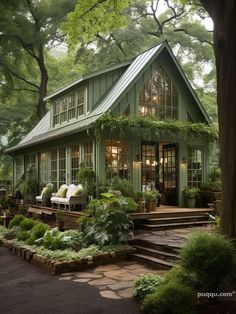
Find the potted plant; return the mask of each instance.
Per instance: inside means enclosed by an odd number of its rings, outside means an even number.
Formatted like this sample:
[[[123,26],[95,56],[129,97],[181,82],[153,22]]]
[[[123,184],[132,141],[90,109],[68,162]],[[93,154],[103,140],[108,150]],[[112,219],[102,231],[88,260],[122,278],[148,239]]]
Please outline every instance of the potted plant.
[[[197,198],[199,198],[200,193],[200,189],[196,187],[185,187],[183,191],[187,204],[187,207],[190,208],[195,208],[196,206],[196,202]]]
[[[46,191],[43,194],[42,198],[43,206],[48,207],[51,205],[51,201],[50,201],[52,194],[54,190],[53,188],[53,184],[49,183],[48,183],[46,187],[47,187]]]
[[[144,196],[146,208],[147,213],[148,212],[155,211],[158,202],[161,196],[162,195],[158,192],[160,191],[156,191],[152,190],[154,191],[148,191],[144,192]]]
[[[19,189],[22,194],[23,194],[25,202],[34,203],[37,192],[38,186],[38,181],[36,169],[32,166],[30,166],[27,170],[25,174],[22,175],[19,185]]]
[[[94,196],[96,188],[96,182],[95,184],[96,178],[96,176],[94,170],[91,168],[86,168],[82,162],[80,165],[80,168],[78,172],[78,181],[84,188],[90,196]]]
[[[144,192],[140,191],[136,193],[136,197],[135,198],[139,208],[139,211],[142,212],[145,210],[145,203]]]
[[[65,224],[64,217],[64,213],[63,211],[58,209],[56,213],[55,212],[57,226],[59,231],[64,231],[64,222]]]

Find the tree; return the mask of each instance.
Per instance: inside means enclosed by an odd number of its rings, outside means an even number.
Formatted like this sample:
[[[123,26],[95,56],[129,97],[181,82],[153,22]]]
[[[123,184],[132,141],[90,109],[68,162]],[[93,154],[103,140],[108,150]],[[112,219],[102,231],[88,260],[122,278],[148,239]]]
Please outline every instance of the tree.
[[[219,120],[220,140],[220,159],[223,185],[222,186],[222,206],[223,210],[222,215],[222,232],[227,235],[234,238],[236,237],[236,199],[235,195],[236,187],[236,147],[235,143],[236,135],[236,59],[236,24],[235,20],[236,12],[236,0],[220,0],[216,1],[212,0],[200,0],[203,6],[211,17],[214,23],[214,49],[216,61],[217,87],[217,99]]]
[[[0,5],[0,9],[3,13],[1,18],[0,25],[1,30],[0,35],[0,44],[2,51],[0,51],[0,66],[4,73],[5,79],[8,77],[11,81],[13,77],[24,82],[26,85],[23,89],[29,89],[33,92],[38,94],[38,99],[37,112],[38,118],[42,118],[46,111],[46,105],[43,99],[46,95],[48,79],[48,74],[45,62],[45,51],[49,49],[54,43],[60,41],[63,36],[59,30],[61,23],[69,12],[73,10],[76,0],[43,0],[39,1],[35,0],[25,0],[21,1],[15,0],[10,1],[2,0]],[[32,81],[25,77],[15,69],[14,65],[20,57],[25,58],[30,57],[37,66],[37,69]],[[7,55],[2,53],[7,46]]]

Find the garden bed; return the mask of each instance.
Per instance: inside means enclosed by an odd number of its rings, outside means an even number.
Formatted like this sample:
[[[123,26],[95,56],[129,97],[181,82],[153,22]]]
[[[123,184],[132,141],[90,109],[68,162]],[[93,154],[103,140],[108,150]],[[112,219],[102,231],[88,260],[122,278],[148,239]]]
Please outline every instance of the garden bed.
[[[33,247],[14,241],[2,239],[2,246],[6,247],[20,258],[28,262],[38,266],[42,267],[47,270],[51,274],[57,274],[74,271],[84,270],[88,268],[96,266],[115,262],[115,261],[127,259],[131,253],[133,253],[135,249],[127,245],[121,245],[115,250],[108,250],[107,252],[103,251],[83,258],[76,259],[76,254],[72,260],[63,260],[63,258],[57,260],[47,257],[43,255],[39,254],[40,249]]]

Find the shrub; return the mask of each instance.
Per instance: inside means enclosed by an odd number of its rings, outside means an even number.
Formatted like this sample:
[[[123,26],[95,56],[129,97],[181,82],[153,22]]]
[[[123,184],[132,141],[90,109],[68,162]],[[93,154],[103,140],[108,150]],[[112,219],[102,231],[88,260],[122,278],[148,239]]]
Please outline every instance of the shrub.
[[[71,241],[71,237],[64,235],[64,233],[59,231],[55,228],[54,229],[48,230],[45,233],[43,237],[35,241],[36,244],[42,244],[45,248],[53,250],[58,250],[67,248],[71,246],[72,245]]]
[[[14,226],[10,229],[6,229],[6,230],[4,234],[4,238],[8,240],[14,239],[16,238],[18,233],[20,230],[19,226]]]
[[[177,266],[175,267],[174,267],[166,273],[165,278],[165,284],[167,283],[174,282],[172,281],[181,283],[180,284],[196,288],[196,279],[194,275],[181,267],[182,266]]]
[[[32,229],[33,229],[33,227],[37,225],[39,222],[32,219],[26,218],[25,219],[21,221],[20,225],[20,229],[23,231],[28,231]]]
[[[19,226],[20,225],[22,221],[26,219],[25,216],[18,214],[14,216],[12,220],[11,220],[9,224],[9,228],[11,228],[15,226]]]
[[[71,239],[72,246],[83,246],[83,233],[77,230],[68,230],[64,232],[64,235],[70,237]]]
[[[163,282],[163,278],[159,276],[154,274],[148,273],[149,274],[142,275],[137,278],[134,283],[133,295],[139,299],[142,300],[149,294],[153,293],[159,285]]]
[[[142,311],[149,314],[180,314],[187,313],[189,314],[194,313],[194,308],[197,302],[196,292],[191,288],[183,285],[177,282],[172,281],[164,285],[160,285],[153,294],[147,295],[143,302]]]
[[[123,196],[128,197],[135,198],[135,193],[133,185],[127,180],[125,179],[121,179],[117,176],[113,178],[111,184],[111,189],[115,190],[119,190]]]
[[[50,230],[50,227],[46,224],[42,223],[38,223],[32,228],[30,232],[30,236],[27,242],[30,245],[34,244],[37,239],[42,238],[47,230]]]
[[[22,230],[18,232],[17,236],[17,240],[20,241],[25,241],[29,239],[31,235],[29,231],[23,230]]]
[[[224,279],[232,274],[233,272],[235,256],[235,250],[233,244],[229,240],[222,236],[218,234],[198,233],[194,233],[184,248],[181,251],[181,258],[180,262],[183,268],[190,272],[194,274],[198,283],[200,289],[204,289],[204,291],[216,291]]]
[[[133,225],[131,220],[128,214],[119,201],[114,201],[110,199],[101,199],[99,200],[95,199],[90,202],[88,208],[84,211],[84,215],[79,220],[80,226],[81,224],[81,229],[84,234],[84,241],[88,244],[96,244],[102,246],[108,244],[112,244],[125,243],[128,241],[128,237],[132,234],[131,229]]]

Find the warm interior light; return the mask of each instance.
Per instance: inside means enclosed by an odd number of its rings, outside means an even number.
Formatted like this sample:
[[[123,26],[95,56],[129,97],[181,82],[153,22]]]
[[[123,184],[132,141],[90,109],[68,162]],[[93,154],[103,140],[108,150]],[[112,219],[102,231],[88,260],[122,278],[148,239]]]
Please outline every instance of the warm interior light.
[[[150,160],[148,158],[146,161],[146,165],[150,165]]]
[[[160,163],[163,163],[163,158],[161,157],[160,159]]]
[[[156,166],[157,165],[157,161],[153,161],[152,166]]]

